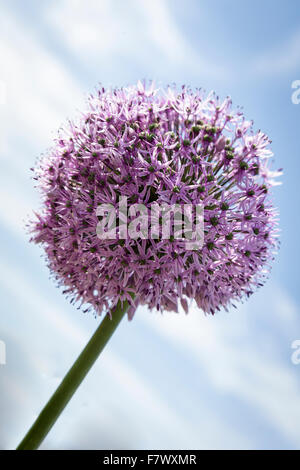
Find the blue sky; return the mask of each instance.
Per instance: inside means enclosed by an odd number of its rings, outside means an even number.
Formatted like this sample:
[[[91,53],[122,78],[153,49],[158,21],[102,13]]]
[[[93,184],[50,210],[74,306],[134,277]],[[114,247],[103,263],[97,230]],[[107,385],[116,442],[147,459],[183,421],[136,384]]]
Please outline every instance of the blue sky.
[[[0,339],[6,343],[7,363],[0,366],[0,449],[14,448],[97,326],[97,320],[71,307],[51,281],[39,248],[29,245],[23,222],[39,204],[29,170],[38,156],[48,148],[57,128],[83,106],[85,96],[100,82],[107,86],[135,83],[139,79],[155,79],[161,86],[174,82],[215,90],[221,97],[230,95],[236,105],[242,105],[247,117],[254,120],[256,129],[261,129],[270,135],[275,159],[274,168],[284,167],[283,185],[275,188],[274,198],[281,215],[281,246],[269,282],[247,302],[229,313],[221,313],[214,317],[206,317],[194,307],[189,315],[149,313],[145,308],[139,309],[133,322],[124,321],[92,371],[43,444],[43,449],[110,448],[260,448],[300,448],[300,365],[293,365],[291,343],[300,338],[299,295],[299,140],[300,106],[291,103],[292,82],[300,77],[300,6],[298,1],[244,1],[232,0],[198,1],[156,0],[98,1],[94,0],[26,1],[13,0],[0,5],[0,110],[1,130],[0,147],[1,169],[0,177],[1,301]]]

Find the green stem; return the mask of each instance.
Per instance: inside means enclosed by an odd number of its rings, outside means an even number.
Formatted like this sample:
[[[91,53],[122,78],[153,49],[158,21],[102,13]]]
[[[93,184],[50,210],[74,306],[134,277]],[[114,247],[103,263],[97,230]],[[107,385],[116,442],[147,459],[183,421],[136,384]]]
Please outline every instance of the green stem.
[[[86,346],[57,389],[48,402],[26,435],[17,448],[17,450],[34,450],[38,448],[77,389],[93,365],[122,319],[128,308],[128,301],[121,303],[120,301],[112,312],[112,318],[107,314]]]

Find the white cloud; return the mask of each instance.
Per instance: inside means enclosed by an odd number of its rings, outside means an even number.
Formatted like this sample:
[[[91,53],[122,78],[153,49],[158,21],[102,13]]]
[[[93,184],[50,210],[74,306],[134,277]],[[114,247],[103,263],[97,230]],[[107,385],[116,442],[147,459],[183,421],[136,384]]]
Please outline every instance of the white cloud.
[[[191,73],[202,77],[226,78],[229,72],[225,67],[215,63],[195,49],[188,39],[180,30],[172,18],[170,4],[164,0],[129,0],[125,2],[112,2],[108,0],[90,0],[87,9],[87,4],[81,0],[65,0],[58,2],[52,2],[45,10],[45,18],[51,25],[54,31],[59,34],[63,41],[77,60],[84,63],[91,69],[98,66],[100,78],[108,61],[118,74],[122,74],[120,58],[128,67],[132,67],[132,61],[140,66],[144,70],[150,69],[152,74],[159,77],[163,75],[166,67],[176,67],[177,70],[184,67],[185,73]]]
[[[16,146],[16,136],[29,142],[41,143],[50,142],[51,131],[55,131],[64,121],[68,114],[72,114],[82,101],[82,93],[76,81],[68,72],[63,63],[58,60],[55,55],[51,54],[25,25],[14,18],[6,10],[0,33],[0,48],[1,82],[5,84],[6,103],[0,109],[2,131],[1,140],[4,146],[3,138],[7,140],[5,148]],[[22,154],[13,148],[15,158],[24,158]]]
[[[259,330],[259,324],[251,327],[250,318],[251,313],[247,306],[239,306],[238,312],[232,312],[228,315],[220,314],[215,317],[204,317],[197,308],[192,308],[189,316],[179,315],[152,316],[144,315],[143,319],[147,325],[189,354],[190,358],[198,361],[200,368],[204,369],[212,387],[220,392],[228,393],[252,407],[264,417],[277,431],[293,442],[295,446],[299,446],[300,420],[299,382],[297,379],[296,370],[291,368],[288,354],[284,363],[278,349],[278,340],[275,335],[281,334],[281,329],[288,320],[294,330],[297,322],[293,300],[287,300],[288,295],[276,287],[276,297],[264,297],[264,302],[272,312],[272,316],[265,313],[267,323],[262,331]],[[283,341],[289,352],[289,343],[284,336]],[[255,311],[257,316],[265,314],[259,312],[256,305]],[[273,317],[273,310],[276,322],[274,330]]]
[[[17,195],[7,188],[4,189],[2,185],[0,188],[0,219],[1,225],[4,225],[8,228],[14,233],[24,239],[25,231],[26,216],[31,213],[32,207],[30,203],[30,199],[21,195],[21,191]]]
[[[154,0],[150,2],[146,0],[135,0],[135,7],[139,9],[142,15],[147,33],[150,43],[157,47],[167,60],[171,63],[177,64],[177,66],[182,65],[199,72],[200,71],[202,76],[222,77],[227,79],[228,71],[225,67],[216,64],[197,51],[193,46],[187,37],[176,24],[172,16],[172,12],[170,6],[173,2],[167,2],[164,0]]]
[[[50,434],[45,446],[52,442],[54,446],[62,439],[62,447],[66,441],[64,436],[78,425],[82,418],[87,424],[97,416],[100,422],[99,431],[109,428],[114,428],[114,440],[123,439],[129,427],[119,422],[119,415],[113,416],[112,411],[122,397],[123,414],[130,418],[130,426],[137,434],[130,437],[143,448],[158,448],[162,445],[168,448],[200,448],[230,447],[230,443],[235,442],[236,447],[251,447],[251,443],[245,435],[241,435],[228,422],[221,424],[216,410],[207,408],[204,402],[194,404],[198,414],[201,408],[201,418],[204,428],[200,427],[198,422],[191,419],[175,407],[171,397],[160,393],[159,383],[153,383],[144,370],[142,375],[134,367],[110,348],[105,350],[100,360],[92,370],[85,393],[66,409],[54,434]],[[19,327],[23,332],[22,341],[19,334],[14,336],[18,339],[20,349],[25,352],[31,368],[31,378],[34,391],[30,396],[30,385],[22,375],[18,374],[5,385],[8,397],[12,397],[16,408],[25,406],[26,412],[18,424],[17,437],[24,423],[35,418],[40,405],[33,400],[39,395],[40,399],[49,396],[49,390],[54,390],[69,364],[65,363],[70,351],[77,350],[78,354],[87,341],[91,333],[84,323],[79,327],[75,319],[71,319],[53,301],[48,299],[26,277],[24,272],[14,266],[3,264],[0,276],[0,286],[15,296],[15,286],[18,285],[18,298],[23,307],[23,311],[28,313],[20,322]],[[56,364],[57,353],[53,350],[53,340],[48,341],[45,350],[45,330],[49,338],[55,338],[55,342],[63,347],[66,352],[66,357]],[[34,325],[35,331],[39,333],[36,338],[28,343],[30,336],[30,325]],[[19,401],[17,390],[26,389],[24,405],[24,393]],[[83,402],[88,403],[89,411],[82,410]],[[174,390],[172,394],[174,398],[183,392]],[[145,364],[152,358],[145,353]],[[38,354],[39,342],[43,342],[43,347]],[[134,329],[134,323],[128,323],[126,327]],[[105,412],[106,406],[110,408],[111,412]],[[99,398],[98,389],[102,392]],[[151,371],[150,364],[147,371]],[[78,444],[80,447],[80,435]]]
[[[271,50],[263,51],[250,65],[250,73],[259,76],[272,76],[299,71],[300,61],[300,31],[297,31],[288,39],[278,45]]]
[[[299,411],[298,384],[292,372],[282,360],[277,350],[278,344],[272,333],[273,323],[269,322],[262,332],[252,328],[252,346],[248,342],[250,313],[240,308],[238,317],[203,318],[199,312],[192,312],[190,316],[145,317],[145,328],[154,328],[157,333],[173,342],[179,358],[182,352],[187,352],[189,361],[197,360],[200,369],[204,369],[211,388],[243,400],[251,410],[253,406],[279,432],[298,445],[300,416]],[[146,64],[150,56],[152,66],[172,66],[194,72],[219,77],[221,69],[205,59],[192,46],[173,20],[167,3],[162,0],[150,2],[138,0],[120,3],[119,11],[112,2],[91,0],[87,9],[85,1],[65,0],[60,2],[52,2],[44,9],[55,32],[61,34],[62,48],[66,46],[85,65],[97,64],[100,76],[103,58],[109,60],[111,54],[114,61],[119,57]],[[0,34],[1,79],[6,85],[6,103],[0,106],[2,132],[6,133],[5,153],[12,160],[11,167],[18,172],[18,162],[24,158],[20,148],[25,140],[43,145],[50,139],[50,130],[57,128],[68,114],[72,115],[82,99],[82,93],[76,80],[57,57],[46,49],[34,34],[15,18],[6,13]],[[159,384],[153,384],[146,371],[138,372],[122,358],[110,350],[101,365],[107,385],[112,396],[110,405],[118,396],[126,395],[129,403],[127,413],[140,431],[139,420],[142,415],[144,423],[139,438],[150,445],[168,435],[168,442],[183,448],[182,442],[200,443],[203,447],[239,445],[250,446],[245,428],[240,433],[229,423],[221,422],[213,403],[194,403],[195,409],[203,414],[203,428],[177,410],[175,398],[167,397],[159,392]],[[48,299],[49,293],[41,293],[32,283],[24,270],[2,264],[1,287],[12,296],[18,296],[23,306],[21,328],[34,324],[37,332],[47,324],[48,332],[63,341],[66,353],[84,344],[88,337],[88,328],[77,326],[53,301]],[[0,201],[1,220],[18,235],[23,234],[22,221],[31,205],[31,199],[8,181],[1,186]],[[296,35],[279,53],[275,51],[257,60],[253,66],[254,72],[270,74],[294,70],[300,59],[299,50],[300,36]],[[297,308],[288,296],[278,292],[273,304],[276,334],[288,336],[291,329],[295,330]],[[61,374],[64,362],[55,367],[55,357],[51,352],[51,340],[46,346],[49,354],[43,357],[32,354],[30,365],[37,375],[44,372],[45,381],[41,387],[48,391]],[[101,421],[94,393],[95,387],[100,389],[102,375],[95,379],[85,398],[93,403],[88,413]],[[24,381],[6,382],[6,389],[11,390],[12,400],[24,402]],[[119,415],[113,420],[108,412],[103,414],[108,428],[117,429]],[[26,341],[36,334],[32,332],[23,341],[23,349],[29,351],[31,344]],[[125,433],[127,428],[123,424],[118,433]],[[111,379],[116,387],[115,393],[109,385]],[[62,423],[62,437],[66,431]],[[15,324],[10,327],[15,333]],[[149,352],[147,361],[152,360]]]
[[[33,152],[44,150],[50,143],[53,134],[64,121],[68,115],[72,116],[77,108],[83,101],[83,95],[78,84],[59,60],[43,46],[25,24],[20,22],[6,10],[0,33],[0,63],[1,69],[0,82],[3,100],[0,104],[1,134],[0,140],[1,152],[0,157],[5,165],[0,176],[1,187],[0,212],[1,221],[14,232],[20,236],[24,236],[25,221],[33,206],[27,185],[34,186],[29,178],[30,174],[29,167],[33,164],[33,160],[37,155]],[[33,153],[28,160],[29,150]]]
[[[6,102],[6,83],[2,80],[0,80],[0,105],[4,105]]]
[[[140,409],[152,428],[157,427],[157,436],[167,435],[170,442],[175,442],[179,446],[183,435],[190,436],[189,439],[197,435],[195,428],[166,403],[149,382],[135,372],[133,367],[129,365],[111,350],[108,350],[100,365],[102,373],[109,377],[109,384],[106,378],[106,384],[108,388],[115,387],[115,393],[121,396],[127,395],[129,399],[126,413],[131,415],[132,419],[138,423],[140,417],[135,413],[136,409]],[[88,335],[86,329],[78,327],[75,322],[70,321],[57,305],[44,298],[31,283],[27,281],[26,276],[16,268],[3,264],[0,279],[1,287],[9,291],[14,295],[16,284],[18,288],[18,297],[26,311],[30,312],[28,319],[34,326],[37,332],[42,318],[43,328],[41,332],[41,340],[43,336],[43,331],[46,324],[49,337],[63,338],[66,346],[73,343],[79,346],[78,354],[87,341]],[[50,350],[48,359],[32,351],[30,358],[30,365],[39,376],[42,371],[43,381],[38,385],[34,383],[34,386],[44,390],[43,395],[45,394],[45,387],[52,389],[57,386],[62,377],[58,377],[54,371],[58,368],[50,358],[54,357]],[[12,380],[6,382],[5,387],[14,399],[15,406],[24,405],[24,397],[19,398],[18,391],[24,386],[18,377],[17,382]],[[25,334],[22,340],[22,346],[29,356],[33,344],[28,342],[29,337]],[[98,380],[94,378],[94,385],[90,389],[89,394],[92,404],[95,399],[93,392],[97,387]],[[144,443],[148,438],[151,442],[151,435],[147,437],[147,429],[144,436]],[[49,341],[48,348],[53,347],[53,341]],[[64,366],[64,360],[59,366],[60,371]],[[107,426],[111,418],[109,413],[106,417],[108,421]],[[27,391],[26,399],[31,402]],[[106,425],[103,421],[102,425],[104,430]],[[93,409],[93,414],[99,411]],[[10,282],[14,278],[14,283]],[[33,413],[29,413],[34,418]]]

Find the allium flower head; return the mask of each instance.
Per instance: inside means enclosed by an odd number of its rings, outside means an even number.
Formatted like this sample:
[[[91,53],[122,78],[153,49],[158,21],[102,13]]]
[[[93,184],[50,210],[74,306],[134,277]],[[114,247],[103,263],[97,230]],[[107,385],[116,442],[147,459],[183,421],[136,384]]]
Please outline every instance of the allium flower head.
[[[136,86],[111,90],[100,89],[89,97],[87,110],[76,123],[71,121],[60,133],[54,145],[34,172],[43,196],[43,207],[33,224],[33,241],[43,245],[51,271],[73,300],[99,313],[109,310],[120,300],[130,300],[129,318],[138,304],[145,304],[160,311],[167,310],[178,311],[178,300],[187,313],[189,301],[193,299],[204,312],[211,313],[249,295],[265,281],[277,242],[277,215],[270,200],[269,191],[280,172],[272,172],[269,167],[270,150],[268,137],[261,132],[253,133],[251,122],[245,120],[241,111],[231,111],[231,101],[228,97],[222,102],[212,93],[207,96],[200,90],[192,91],[184,86],[179,90],[173,87],[163,90],[155,89],[153,82],[148,86],[139,82]],[[173,237],[166,239],[141,238],[111,239],[99,239],[96,232],[99,221],[96,211],[100,204],[109,204],[116,207],[121,197],[126,197],[129,204],[141,203],[148,208],[154,203],[204,205],[204,243],[200,250],[189,250],[183,242]]]

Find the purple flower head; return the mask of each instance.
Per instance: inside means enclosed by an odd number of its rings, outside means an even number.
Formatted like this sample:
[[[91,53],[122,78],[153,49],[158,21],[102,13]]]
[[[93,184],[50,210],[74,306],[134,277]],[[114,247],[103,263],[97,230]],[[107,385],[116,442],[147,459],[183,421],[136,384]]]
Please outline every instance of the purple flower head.
[[[135,86],[111,90],[100,89],[89,97],[87,110],[76,123],[71,122],[61,131],[51,151],[42,159],[35,173],[43,198],[43,208],[32,225],[33,235],[32,240],[43,245],[51,272],[67,294],[75,301],[98,313],[110,310],[118,301],[127,299],[131,305],[129,313],[131,319],[137,304],[143,304],[161,311],[165,310],[178,311],[178,300],[186,312],[192,298],[205,313],[212,313],[252,294],[255,288],[262,285],[269,271],[269,265],[277,246],[277,215],[269,195],[274,179],[280,173],[269,170],[269,138],[261,132],[253,133],[251,122],[245,120],[241,111],[232,111],[229,97],[222,102],[212,93],[207,96],[200,90],[194,92],[184,86],[179,90],[174,87],[163,90],[156,89],[153,83],[148,86],[139,83]],[[187,249],[185,242],[171,235],[168,239],[151,236],[150,230],[139,238],[120,237],[101,239],[96,235],[100,218],[96,208],[105,204],[117,208],[121,198],[127,198],[127,205],[142,204],[149,210],[153,204],[184,204],[201,205],[204,209],[204,242],[202,247],[196,250]],[[144,234],[148,226],[147,220],[143,226]]]

